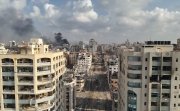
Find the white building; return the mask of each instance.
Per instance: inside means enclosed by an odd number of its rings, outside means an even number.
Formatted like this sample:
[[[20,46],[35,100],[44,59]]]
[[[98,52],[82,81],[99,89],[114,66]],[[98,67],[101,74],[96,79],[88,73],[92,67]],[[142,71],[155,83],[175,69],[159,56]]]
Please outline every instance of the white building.
[[[118,77],[119,81],[118,80],[119,88],[118,93],[119,97],[118,104],[118,110],[121,111],[180,111],[180,89],[179,91],[180,77],[180,51],[174,51],[172,46],[169,41],[149,41],[145,43],[147,44],[138,45],[134,47],[121,47],[119,53],[119,73]]]
[[[0,91],[1,98],[0,99],[1,104],[0,105],[0,110],[3,111],[64,111],[64,107],[61,106],[63,97],[58,94],[62,93],[61,79],[66,70],[65,65],[65,58],[63,52],[49,52],[48,45],[44,45],[42,39],[32,39],[28,44],[24,44],[19,46],[19,52],[1,53],[0,56],[0,83],[1,90]]]
[[[91,54],[87,52],[80,52],[78,56],[77,65],[77,72],[81,73],[82,72],[89,72],[90,69],[92,64],[92,54]]]

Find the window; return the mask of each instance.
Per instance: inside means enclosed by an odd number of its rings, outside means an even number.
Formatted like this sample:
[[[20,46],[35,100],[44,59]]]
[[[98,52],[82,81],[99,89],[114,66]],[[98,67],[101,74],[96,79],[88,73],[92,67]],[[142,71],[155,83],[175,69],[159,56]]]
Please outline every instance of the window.
[[[158,106],[158,103],[156,102],[151,102],[151,106]]]
[[[163,66],[163,71],[171,71],[171,66]]]
[[[128,61],[141,61],[141,57],[139,56],[128,56]]]
[[[171,62],[172,61],[172,57],[163,57],[163,62]]]
[[[178,62],[178,58],[176,58],[176,62]]]
[[[178,71],[178,68],[176,68],[176,71]]]
[[[145,61],[148,61],[148,58],[145,58]]]
[[[152,57],[152,61],[156,62],[160,62],[161,61],[161,57]]]
[[[147,88],[147,85],[145,85],[145,88]]]
[[[152,70],[161,70],[161,66],[152,66]]]
[[[169,102],[161,102],[161,106],[169,106]]]
[[[174,104],[174,107],[176,107],[176,104]]]
[[[176,98],[176,95],[174,95],[174,98]]]
[[[159,93],[151,93],[151,97],[159,97]]]
[[[134,74],[128,73],[127,76],[128,78],[133,79],[141,79],[142,74]]]
[[[145,67],[145,70],[147,70],[147,67]]]
[[[174,86],[174,89],[177,89],[177,86]]]
[[[175,80],[177,80],[177,77],[175,77]]]
[[[162,84],[162,89],[170,89],[171,87],[171,85],[169,84]]]
[[[145,107],[146,106],[146,102],[144,102]]]
[[[146,97],[147,96],[145,92],[144,96]]]
[[[152,84],[151,87],[153,89],[158,89],[158,87],[159,89],[158,84]]]
[[[147,79],[147,76],[145,76],[145,79]]]
[[[142,66],[140,65],[128,65],[128,69],[131,70],[141,70],[142,68]]]

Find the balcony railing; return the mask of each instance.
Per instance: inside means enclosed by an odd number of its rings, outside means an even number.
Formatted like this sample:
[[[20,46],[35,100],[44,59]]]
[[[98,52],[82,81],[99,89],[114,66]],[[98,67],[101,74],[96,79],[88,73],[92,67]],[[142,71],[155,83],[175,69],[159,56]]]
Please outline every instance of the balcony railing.
[[[37,71],[37,75],[46,75],[51,74],[51,70],[48,70],[44,71]]]
[[[4,101],[4,103],[13,103],[11,104],[15,103],[15,99],[3,99]]]
[[[37,66],[50,66],[51,64],[51,62],[41,62],[37,63]]]
[[[3,81],[3,85],[13,86],[15,84],[14,81]]]
[[[15,64],[10,62],[6,62],[1,64],[4,66],[10,66],[8,65],[12,66]]]

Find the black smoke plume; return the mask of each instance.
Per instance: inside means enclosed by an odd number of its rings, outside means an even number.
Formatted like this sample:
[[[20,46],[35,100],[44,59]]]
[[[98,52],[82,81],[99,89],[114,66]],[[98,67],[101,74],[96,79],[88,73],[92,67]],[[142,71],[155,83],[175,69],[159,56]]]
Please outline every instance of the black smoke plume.
[[[36,37],[40,35],[36,29],[35,29],[32,19],[24,17],[24,15],[12,8],[6,8],[8,9],[0,10],[0,42],[4,41],[15,40],[19,41],[23,40],[27,40],[32,37]]]
[[[69,46],[69,44],[68,40],[63,38],[62,33],[58,32],[60,33],[55,33],[55,39],[56,45],[60,45],[61,46],[65,44],[68,44]]]

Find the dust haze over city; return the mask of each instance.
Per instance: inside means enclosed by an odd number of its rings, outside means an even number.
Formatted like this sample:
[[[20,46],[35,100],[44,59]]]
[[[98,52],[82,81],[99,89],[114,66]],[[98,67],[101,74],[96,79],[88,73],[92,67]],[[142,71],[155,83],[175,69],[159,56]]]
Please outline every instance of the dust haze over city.
[[[179,62],[180,52],[180,0],[169,0],[0,0],[0,84],[1,88],[0,93],[0,111],[180,111],[180,104],[179,100],[180,94],[179,88],[180,80],[179,70],[180,66]]]

